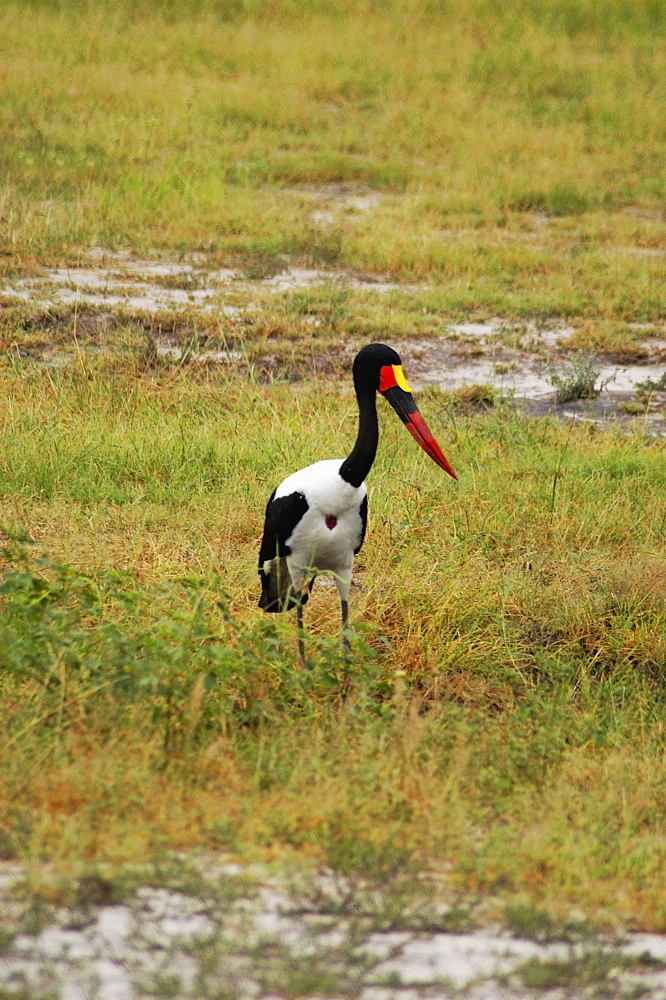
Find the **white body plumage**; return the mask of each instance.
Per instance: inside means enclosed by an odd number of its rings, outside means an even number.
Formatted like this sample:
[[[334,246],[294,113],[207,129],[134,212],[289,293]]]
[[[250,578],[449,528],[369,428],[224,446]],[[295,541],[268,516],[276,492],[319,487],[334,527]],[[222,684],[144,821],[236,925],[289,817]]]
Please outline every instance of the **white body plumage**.
[[[363,539],[364,527],[362,509],[367,493],[365,483],[355,488],[338,474],[343,459],[333,459],[318,462],[296,472],[285,479],[277,488],[274,496],[275,500],[300,493],[307,503],[307,508],[285,541],[291,553],[285,559],[294,592],[299,593],[308,578],[314,572],[330,571],[334,574],[340,598],[347,601],[355,553],[359,548]],[[275,560],[267,560],[263,567],[266,574],[276,571]]]

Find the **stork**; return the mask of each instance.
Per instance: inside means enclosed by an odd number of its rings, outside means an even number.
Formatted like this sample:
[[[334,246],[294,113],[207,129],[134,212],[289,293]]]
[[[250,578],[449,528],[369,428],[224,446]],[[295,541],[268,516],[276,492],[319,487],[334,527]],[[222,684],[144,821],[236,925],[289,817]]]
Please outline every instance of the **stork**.
[[[358,432],[354,446],[347,458],[320,461],[290,475],[274,490],[267,504],[258,567],[262,590],[258,606],[268,613],[296,608],[300,659],[305,664],[303,636],[303,609],[317,573],[328,571],[333,573],[341,604],[343,647],[348,651],[348,601],[354,558],[363,544],[367,521],[367,490],[364,481],[374,463],[379,437],[376,401],[377,391],[386,398],[412,435],[433,461],[455,479],[455,474],[418,410],[404,375],[399,354],[386,345],[375,343],[362,348],[353,361],[353,378],[359,413]]]

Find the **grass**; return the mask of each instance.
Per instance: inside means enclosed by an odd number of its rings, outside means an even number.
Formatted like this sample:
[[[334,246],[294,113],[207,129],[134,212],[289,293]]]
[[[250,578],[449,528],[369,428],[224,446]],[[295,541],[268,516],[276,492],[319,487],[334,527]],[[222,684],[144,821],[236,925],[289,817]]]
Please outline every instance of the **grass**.
[[[578,907],[596,924],[665,928],[666,906],[661,871],[663,812],[664,535],[662,449],[657,442],[523,418],[499,405],[481,414],[456,410],[435,390],[421,395],[422,408],[459,472],[461,486],[448,488],[385,412],[381,451],[371,479],[371,522],[353,593],[354,653],[350,693],[343,695],[335,599],[318,586],[308,607],[310,670],[297,669],[293,624],[264,618],[256,607],[254,564],[264,499],[282,473],[322,453],[346,452],[353,404],[345,383],[259,384],[241,376],[174,366],[138,371],[134,362],[105,358],[61,372],[7,360],[2,371],[1,517],[6,536],[0,631],[3,719],[0,813],[5,857],[126,862],[174,848],[208,847],[260,858],[312,856],[343,871],[388,863],[447,868],[447,893],[532,901],[558,921]]]
[[[618,973],[652,971],[650,963],[638,958],[632,959],[608,952],[593,950],[568,960],[548,960],[532,959],[524,964],[517,974],[523,985],[530,990],[574,989],[581,990],[593,986],[604,991],[601,995],[642,996],[648,989],[626,993],[621,984],[614,980]]]
[[[554,921],[552,914],[529,903],[514,901],[506,906],[503,916],[507,926],[515,937],[530,939],[543,944],[547,944],[557,941],[579,942],[594,937],[594,932],[588,923],[580,920],[562,921]]]
[[[664,322],[664,6],[661,0],[599,4],[588,0],[488,3],[350,5],[200,1],[184,17],[177,3],[5,2],[0,37],[1,274],[13,278],[46,264],[83,262],[96,245],[175,257],[202,254],[202,269],[233,265],[249,278],[268,278],[290,263],[418,280],[381,301],[343,283],[271,297],[257,290],[253,309],[229,292],[241,318],[99,318],[7,303],[0,322],[0,515],[4,541],[0,603],[0,854],[37,867],[46,858],[63,868],[159,858],[173,849],[205,848],[263,860],[312,859],[346,875],[372,870],[397,880],[399,901],[413,871],[430,870],[463,924],[479,898],[491,916],[551,937],[575,925],[666,930],[663,866],[665,609],[663,444],[640,435],[525,418],[480,387],[457,400],[430,389],[419,402],[461,479],[449,485],[383,409],[383,439],[371,482],[371,522],[351,593],[354,646],[349,692],[342,688],[336,601],[319,583],[307,608],[309,670],[297,669],[293,623],[259,614],[254,567],[265,499],[287,471],[349,448],[355,411],[341,347],[395,335],[439,336],[452,318],[509,318],[503,337],[519,338],[521,323],[560,315],[576,322],[571,348],[637,359],[635,321]],[[160,330],[188,343],[237,348],[243,360],[227,367],[158,357],[154,340]],[[61,370],[23,360],[52,342],[75,359]],[[296,386],[282,379],[312,373]]]
[[[275,4],[268,13],[254,3],[203,1],[184,16],[177,5],[160,2],[142,4],[20,3],[4,0],[1,53],[5,76],[0,106],[4,270],[12,272],[47,262],[74,262],[95,244],[179,253],[200,250],[211,263],[244,262],[247,274],[265,277],[290,258],[312,265],[342,266],[442,284],[448,310],[489,310],[505,316],[557,315],[618,320],[658,320],[664,311],[664,60],[662,0],[603,5],[601,15],[589,0],[504,5],[501,14],[484,0],[419,6],[398,0],[376,9],[371,5]],[[371,191],[378,197],[366,210],[357,208],[348,196]]]
[[[584,322],[562,345],[571,350],[603,354],[622,364],[640,363],[648,358],[650,353],[649,346],[644,343],[645,329],[632,327],[627,323],[603,322],[597,323]]]

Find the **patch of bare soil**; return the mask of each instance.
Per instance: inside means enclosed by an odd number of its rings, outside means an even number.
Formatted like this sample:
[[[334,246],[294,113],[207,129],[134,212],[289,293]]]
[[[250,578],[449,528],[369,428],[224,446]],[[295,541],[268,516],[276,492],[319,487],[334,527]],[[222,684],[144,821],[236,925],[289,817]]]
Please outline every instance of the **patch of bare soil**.
[[[350,288],[381,292],[400,289],[396,284],[346,272],[287,266],[278,260],[262,260],[250,265],[250,271],[255,277],[247,278],[242,272],[229,269],[210,270],[202,267],[196,258],[190,263],[170,263],[141,260],[118,254],[106,258],[100,252],[89,266],[48,269],[38,276],[20,278],[0,289],[0,298],[8,302],[25,302],[44,309],[63,307],[90,307],[134,313],[153,314],[170,311],[191,311],[203,316],[212,314],[233,318],[239,315],[239,309],[224,302],[230,291],[284,292],[341,283]]]
[[[666,392],[640,390],[643,383],[660,383],[666,370],[663,358],[664,342],[650,337],[647,328],[643,363],[619,363],[601,355],[594,362],[595,384],[600,390],[596,397],[561,403],[557,401],[548,366],[566,365],[566,354],[562,347],[571,336],[572,328],[556,320],[546,324],[510,324],[498,319],[485,323],[451,324],[448,337],[396,344],[415,388],[433,384],[446,391],[460,391],[463,387],[484,386],[524,408],[528,414],[538,416],[554,414],[564,419],[605,424],[612,421],[623,425],[633,419],[641,419],[649,432],[660,435],[666,434],[666,423],[663,412],[666,401]]]
[[[428,290],[425,286],[405,286],[343,271],[288,267],[283,261],[263,259],[242,273],[229,269],[208,270],[205,259],[196,255],[180,262],[142,260],[101,249],[91,251],[85,264],[75,268],[53,268],[33,277],[17,279],[0,290],[0,300],[8,308],[30,307],[34,314],[25,322],[25,338],[14,350],[52,365],[67,364],[82,352],[109,351],[117,325],[131,322],[145,340],[142,349],[148,364],[165,360],[186,363],[251,365],[259,378],[284,377],[294,381],[313,374],[334,374],[349,367],[356,347],[328,335],[326,316],[308,315],[301,318],[303,328],[300,345],[279,325],[265,324],[266,303],[285,295],[324,287],[384,294],[393,290],[417,297]],[[666,344],[650,326],[632,332],[619,353],[597,356],[598,384],[607,388],[596,398],[564,406],[555,402],[548,365],[565,360],[576,344],[576,330],[560,320],[514,323],[498,318],[486,321],[450,324],[442,335],[422,340],[389,338],[400,352],[414,386],[435,385],[448,392],[468,386],[487,386],[496,394],[525,404],[528,414],[556,413],[568,419],[624,422],[641,416],[650,432],[661,434],[663,398],[654,392],[643,407],[637,399],[637,387],[648,380],[658,384],[666,367]],[[334,188],[321,192],[301,191],[318,205],[335,205],[337,211],[367,210],[373,203],[373,193]],[[321,331],[310,337],[307,324]]]
[[[523,914],[520,934],[493,928],[462,929],[460,902],[451,906],[419,894],[420,879],[408,885],[405,877],[380,887],[361,875],[343,877],[332,872],[293,873],[285,878],[263,871],[201,856],[150,872],[127,872],[114,879],[95,873],[68,885],[53,883],[46,892],[28,891],[21,865],[0,865],[0,923],[4,952],[0,967],[1,996],[67,1000],[134,1000],[142,997],[211,998],[221,996],[252,1000],[280,996],[338,997],[359,1000],[425,1000],[429,997],[518,1000],[533,996],[626,998],[633,995],[659,1000],[666,998],[666,937],[641,933],[610,938],[548,925],[548,933],[538,915]],[[395,909],[396,891],[404,905]],[[387,924],[385,908],[390,907],[391,919]]]

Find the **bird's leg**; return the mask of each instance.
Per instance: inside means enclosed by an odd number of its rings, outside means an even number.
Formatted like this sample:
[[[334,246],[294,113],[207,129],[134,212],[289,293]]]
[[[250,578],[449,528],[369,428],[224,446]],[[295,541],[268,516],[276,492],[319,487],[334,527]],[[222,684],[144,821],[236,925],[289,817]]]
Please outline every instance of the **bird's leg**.
[[[341,606],[342,628],[341,643],[344,669],[343,674],[342,686],[346,690],[349,685],[349,672],[351,653],[351,646],[348,625],[348,602],[352,570],[352,562],[340,573],[336,575],[335,581],[339,596]]]
[[[299,658],[301,666],[306,666],[304,640],[303,609],[303,604],[299,601],[296,608],[297,616],[298,642],[299,654]]]
[[[291,582],[290,593],[296,605],[296,618],[298,634],[298,640],[299,660],[301,667],[306,667],[304,636],[303,613],[304,593],[307,577],[306,571],[293,560],[287,556],[287,565]]]
[[[342,623],[342,641],[341,641],[343,657],[343,667],[342,688],[345,695],[350,685],[350,676],[349,672],[351,657],[351,647],[348,626],[348,601],[344,599],[341,600]]]
[[[349,654],[351,648],[347,625],[348,625],[348,601],[342,598],[341,603],[342,625],[342,645],[346,654]]]

